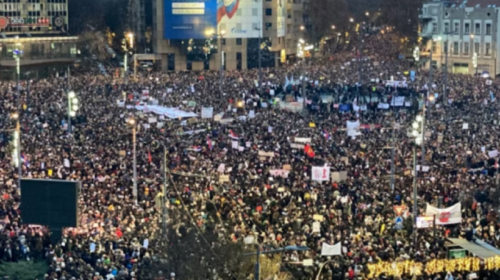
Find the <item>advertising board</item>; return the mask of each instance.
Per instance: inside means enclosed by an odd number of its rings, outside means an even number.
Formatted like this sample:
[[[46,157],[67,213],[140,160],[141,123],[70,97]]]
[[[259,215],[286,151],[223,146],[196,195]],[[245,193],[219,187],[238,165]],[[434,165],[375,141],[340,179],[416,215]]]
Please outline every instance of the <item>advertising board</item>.
[[[225,38],[258,38],[262,28],[263,5],[262,1],[248,0],[217,0],[217,19],[219,32],[225,29]]]
[[[286,4],[285,0],[278,0],[277,15],[277,36],[280,37],[284,37],[286,34],[286,17],[287,19],[286,12],[287,14]]]
[[[211,37],[210,33],[216,30],[217,24],[217,0],[165,0],[164,5],[164,39],[202,39]]]
[[[257,38],[262,27],[262,2],[253,0],[165,0],[164,5],[164,14],[165,18],[164,31],[164,39],[207,39],[212,37],[225,31],[224,38]]]

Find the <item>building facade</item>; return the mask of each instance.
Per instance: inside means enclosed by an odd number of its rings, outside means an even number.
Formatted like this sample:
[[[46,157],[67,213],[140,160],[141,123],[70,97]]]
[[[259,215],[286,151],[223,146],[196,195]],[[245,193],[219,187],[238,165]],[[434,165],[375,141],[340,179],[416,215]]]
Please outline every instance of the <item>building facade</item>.
[[[166,6],[179,7],[175,0],[153,0],[153,7],[152,11],[153,19],[153,51],[161,60],[162,69],[166,71],[201,70],[218,70],[222,67],[227,70],[254,68],[258,67],[258,57],[259,47],[262,51],[262,67],[273,67],[285,62],[289,59],[293,59],[297,52],[297,43],[303,36],[303,18],[304,0],[217,0],[217,21],[212,35],[208,34],[206,38],[181,38],[169,39],[169,31],[164,28],[172,28],[167,21],[172,20],[170,15],[166,15]],[[204,12],[209,13],[208,1],[203,3],[190,2],[190,5],[207,5]],[[221,18],[220,7],[226,5],[224,13]],[[235,6],[239,7],[231,14],[230,8]],[[188,10],[177,9],[177,13],[188,12]],[[189,10],[191,14],[199,11]],[[230,18],[237,23],[231,23]]]
[[[29,67],[42,64],[63,63],[67,63],[76,60],[77,52],[76,44],[78,39],[77,37],[67,36],[68,24],[68,0],[5,0],[0,3],[0,66],[3,77],[7,71],[13,72],[11,68],[15,67],[17,62],[14,57],[14,53],[17,49],[21,52],[20,65],[25,67]]]
[[[500,73],[499,45],[496,41],[500,38],[499,17],[500,2],[493,0],[464,0],[460,1],[431,1],[423,4],[420,16],[420,36],[425,44],[425,48],[422,53],[427,54],[432,49],[432,60],[425,63],[427,69],[431,64],[437,68],[441,68],[447,63],[449,72],[467,74],[482,73],[486,72],[493,77]]]

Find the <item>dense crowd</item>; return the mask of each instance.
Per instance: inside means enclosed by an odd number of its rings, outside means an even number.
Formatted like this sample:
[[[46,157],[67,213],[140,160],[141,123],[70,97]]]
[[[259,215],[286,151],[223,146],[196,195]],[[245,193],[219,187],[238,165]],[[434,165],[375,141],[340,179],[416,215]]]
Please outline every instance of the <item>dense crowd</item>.
[[[236,242],[252,236],[261,247],[307,246],[311,250],[303,252],[291,251],[283,254],[282,263],[298,279],[313,279],[326,261],[319,279],[366,279],[367,264],[383,261],[415,260],[423,262],[436,258],[446,258],[446,237],[464,236],[467,229],[473,229],[477,237],[494,246],[500,245],[497,213],[495,157],[490,158],[487,152],[498,148],[499,104],[491,98],[498,92],[496,84],[487,85],[484,78],[448,73],[449,92],[445,100],[442,93],[444,74],[436,69],[431,82],[428,73],[409,61],[398,59],[400,47],[394,35],[366,36],[362,55],[354,48],[264,71],[262,91],[256,87],[257,70],[225,71],[221,94],[216,72],[143,73],[137,78],[119,78],[75,68],[69,80],[64,76],[31,81],[28,94],[25,80],[20,96],[16,95],[14,82],[0,82],[0,124],[5,131],[15,125],[9,114],[21,104],[22,177],[82,181],[82,191],[79,200],[80,228],[66,230],[60,243],[52,244],[44,227],[22,225],[20,217],[17,168],[13,167],[8,132],[1,132],[0,176],[1,262],[46,259],[51,265],[44,279],[138,279],[143,265],[157,259],[162,249],[155,240],[161,237],[161,211],[156,198],[162,192],[164,148],[167,152],[168,177],[167,206],[170,216],[168,227],[180,235],[191,224],[195,224],[201,236],[208,231],[218,232],[221,240]],[[438,98],[426,102],[426,129],[425,154],[417,147],[418,164],[429,167],[428,172],[417,172],[418,212],[424,215],[426,203],[443,208],[462,201],[462,224],[437,228],[435,236],[432,229],[419,230],[415,244],[412,211],[413,140],[407,133],[417,114],[421,114],[422,98],[428,93]],[[139,102],[147,107],[153,103],[195,113],[200,117],[192,119],[173,119],[134,109]],[[132,131],[126,120],[133,117],[137,122],[138,199],[133,196]],[[328,166],[332,172],[346,171],[346,178],[340,181],[312,181],[312,166]],[[72,122],[72,134],[67,133],[67,87],[75,91],[81,105]],[[395,230],[393,205],[407,205],[408,211],[402,230]],[[320,254],[323,242],[330,244],[342,243],[342,256],[326,257]],[[288,98],[306,105],[302,112],[292,112],[279,107]],[[378,103],[391,103],[396,96],[405,96],[409,106],[379,108]],[[349,136],[345,128],[348,121],[366,124],[355,136]],[[470,272],[442,274],[442,279],[465,279]],[[313,258],[314,265],[304,267],[285,263]],[[202,107],[212,107],[215,118],[200,118]],[[310,138],[309,151],[297,146],[296,138]],[[187,278],[174,269],[157,273],[159,278],[174,273],[182,280]],[[394,149],[394,190],[391,185],[392,145]],[[480,271],[480,279],[494,279],[491,271]],[[286,179],[270,171],[289,169]],[[436,279],[437,275],[426,275],[416,279]],[[395,87],[387,80],[404,81]],[[413,80],[408,74],[409,70],[417,72]],[[347,110],[341,109],[341,104],[351,104]],[[374,279],[391,279],[381,274]],[[320,222],[319,231],[313,224]]]

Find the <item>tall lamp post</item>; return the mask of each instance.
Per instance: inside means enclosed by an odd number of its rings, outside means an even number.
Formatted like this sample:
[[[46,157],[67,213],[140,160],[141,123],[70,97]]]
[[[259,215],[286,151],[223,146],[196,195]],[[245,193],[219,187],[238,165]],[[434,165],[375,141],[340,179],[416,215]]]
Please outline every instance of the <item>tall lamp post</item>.
[[[258,89],[260,94],[262,87],[262,68],[261,64],[262,56],[261,51],[262,47],[261,45],[262,31],[262,27],[256,27],[255,30],[259,31],[258,44],[258,77],[259,85]]]
[[[76,116],[76,113],[79,107],[78,106],[79,101],[74,91],[69,91],[68,94],[68,133],[72,133],[71,118]]]
[[[417,172],[416,149],[417,145],[423,144],[423,139],[424,135],[422,134],[423,122],[424,121],[423,117],[418,115],[412,125],[413,130],[412,131],[412,136],[415,138],[413,144],[413,173],[414,171],[413,178],[413,209],[414,223],[414,227],[416,230],[416,223],[418,215],[417,191]],[[416,231],[414,231],[414,239],[416,245],[417,243],[417,236]]]
[[[14,112],[10,114],[11,119],[15,120],[16,122],[16,128],[13,135],[14,135],[14,147],[12,155],[14,165],[16,165],[18,169],[18,188],[20,188],[22,173],[22,168],[21,164],[22,160],[21,155],[21,142],[20,137],[21,139],[20,122],[20,117],[19,110],[18,112]]]
[[[475,49],[475,36],[474,34],[470,34],[471,44],[470,50],[474,50],[473,53],[472,61],[474,69],[474,74],[477,75],[477,53]]]
[[[207,31],[206,34],[208,36],[212,36],[217,38],[218,47],[218,51],[220,56],[220,70],[219,89],[219,94],[222,101],[222,86],[223,82],[224,62],[225,64],[224,57],[224,53],[222,49],[222,45],[221,41],[223,40],[226,33],[226,31],[224,30],[220,30],[219,34],[213,31]]]
[[[133,193],[134,203],[137,204],[137,196],[138,192],[137,187],[137,166],[136,145],[136,126],[137,124],[135,119],[131,118],[127,120],[128,125],[132,128],[133,148]]]

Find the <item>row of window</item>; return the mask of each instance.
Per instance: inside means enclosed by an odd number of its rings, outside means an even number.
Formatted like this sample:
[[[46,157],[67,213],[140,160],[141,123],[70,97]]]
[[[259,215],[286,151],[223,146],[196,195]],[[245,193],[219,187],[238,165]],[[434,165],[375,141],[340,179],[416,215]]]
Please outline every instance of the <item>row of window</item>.
[[[460,53],[460,42],[453,42],[452,46],[451,44],[452,50],[452,54],[455,55],[459,55]],[[470,43],[468,42],[462,42],[462,47],[463,55],[469,55],[470,49]],[[491,56],[491,43],[485,43],[484,46],[484,55],[487,56]],[[481,46],[479,42],[475,42],[474,45],[474,52],[478,55],[482,54],[481,53]],[[432,51],[435,52],[437,51],[437,42],[433,41],[432,44]],[[444,44],[444,51],[446,51],[448,43],[446,41]]]
[[[471,34],[480,35],[482,31],[481,27],[481,23],[474,23],[473,29],[471,28],[471,24],[467,22],[463,24],[463,34]],[[453,28],[451,31],[450,27],[450,23],[448,22],[444,22],[444,33],[451,33],[460,34],[460,23],[458,22],[454,22],[453,24]],[[486,23],[485,26],[485,35],[492,35],[492,24],[490,23]],[[437,22],[433,22],[432,25],[432,32],[434,33],[438,33]]]
[[[50,3],[66,3],[67,0],[48,0],[45,2]],[[3,0],[0,2],[7,3],[21,3],[21,0]],[[38,0],[28,0],[25,2],[30,3],[39,3],[42,1]]]

